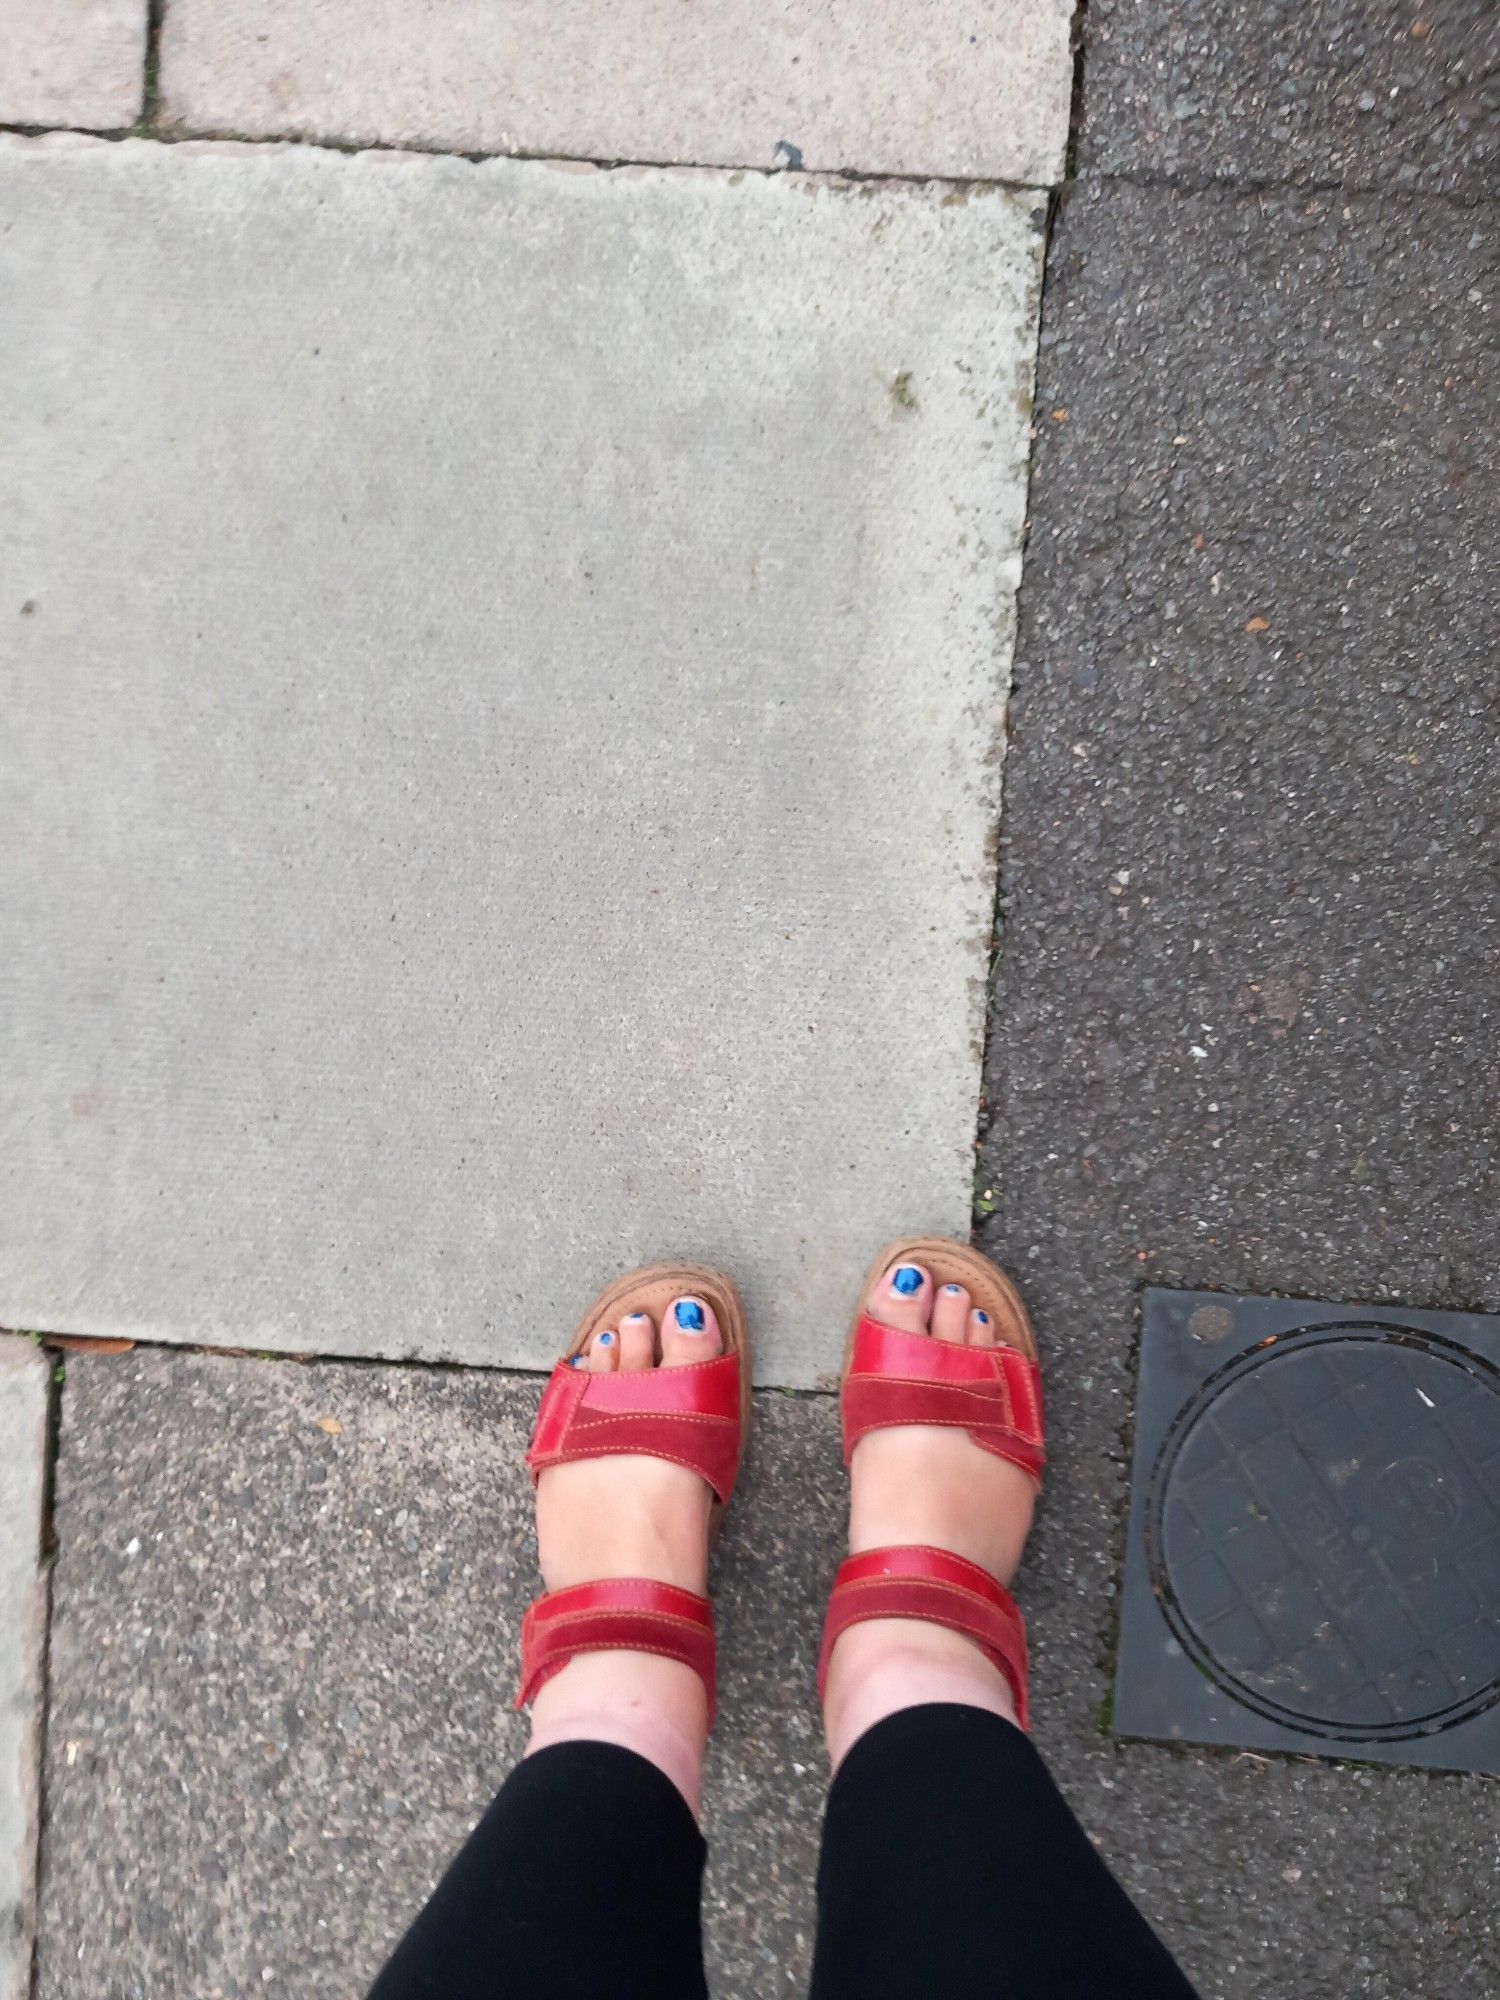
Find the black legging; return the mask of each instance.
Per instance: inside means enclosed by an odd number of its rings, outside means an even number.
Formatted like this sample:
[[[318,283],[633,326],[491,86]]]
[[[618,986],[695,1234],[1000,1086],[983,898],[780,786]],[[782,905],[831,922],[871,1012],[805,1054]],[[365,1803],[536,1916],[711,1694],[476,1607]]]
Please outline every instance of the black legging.
[[[906,1709],[872,1728],[849,1751],[829,1791],[818,1885],[819,1925],[811,1987],[813,2000],[1193,2000],[1193,1989],[1097,1855],[1026,1737],[1012,1725],[975,1707],[941,1704]],[[516,1767],[371,1991],[376,2000],[706,2000],[698,1904],[706,1845],[672,1781],[650,1762],[617,1746],[582,1741],[545,1748]]]

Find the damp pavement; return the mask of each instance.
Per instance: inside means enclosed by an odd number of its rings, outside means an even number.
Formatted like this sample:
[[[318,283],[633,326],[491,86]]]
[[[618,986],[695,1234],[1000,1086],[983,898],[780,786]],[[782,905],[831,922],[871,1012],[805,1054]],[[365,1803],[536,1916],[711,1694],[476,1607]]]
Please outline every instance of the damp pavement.
[[[1037,1738],[1085,1825],[1210,2000],[1487,1997],[1500,1977],[1495,1780],[1121,1740],[1110,1696],[1141,1294],[1147,1284],[1500,1312],[1494,1232],[1500,970],[1494,344],[1496,170],[1492,9],[1331,5],[1298,23],[1271,0],[1093,4],[1073,22],[1067,130],[973,139],[1025,153],[972,169],[1050,197],[1002,809],[980,887],[998,894],[973,1192],[975,1233],[1031,1300],[1048,1372],[1050,1480],[1018,1589],[1033,1632]],[[0,1409],[21,1495],[4,1533],[5,1602],[52,1603],[47,1646],[0,1653],[8,1716],[5,1995],[347,1993],[372,1971],[517,1752],[512,1659],[534,1560],[521,1452],[538,1383],[504,1368],[413,1365],[429,1326],[371,1315],[365,1360],[296,1361],[217,1304],[196,1327],[184,1285],[166,1346],[17,1356]],[[832,1398],[768,1387],[757,1393],[754,1454],[717,1563],[724,1708],[710,1772],[707,1922],[713,1991],[727,2000],[802,1990],[823,1770],[811,1686],[821,1605],[837,1556],[841,1481]],[[23,95],[0,75],[0,120],[118,132],[144,107],[144,147],[225,135],[211,108],[239,94],[247,142],[341,115],[294,43],[281,85],[258,53],[215,77],[215,33],[231,53],[246,10],[188,7],[136,77],[131,8],[73,0]],[[446,144],[441,116],[468,117],[437,69],[403,101],[373,69],[348,76],[362,144]],[[161,1128],[167,1017],[143,1004],[139,1049],[110,1105],[80,1073],[74,1122]],[[879,386],[894,476],[972,505],[977,475],[913,442],[923,385]],[[689,92],[682,124],[609,156],[759,165],[736,132],[714,151]],[[49,1128],[57,1067],[10,1080],[12,1121],[57,1173],[79,1161]],[[100,911],[101,883],[63,873],[28,976],[66,962],[69,912]],[[871,171],[939,173],[919,91]],[[113,1242],[152,1208],[151,1157],[110,1182]],[[257,1112],[246,1069],[234,1102],[209,1111],[184,1088],[186,1126],[220,1141]],[[866,106],[879,100],[879,62],[923,29],[871,4]],[[188,1244],[204,1280],[237,1268],[236,1209]],[[890,512],[872,471],[821,459],[822,491]],[[67,1264],[97,1334],[110,1327],[108,1257]],[[95,519],[108,427],[71,413]],[[389,1087],[371,1079],[333,1157],[355,1158]],[[1046,39],[987,49],[978,75],[1023,76]],[[892,1057],[848,1069],[874,1131]],[[846,96],[815,145],[873,144]],[[575,1245],[591,1227],[589,1187],[573,1187],[559,1232]],[[926,867],[959,912],[975,885],[943,870],[935,835]],[[194,878],[155,850],[164,891],[190,909]],[[596,118],[565,75],[547,117]],[[1009,647],[1011,578],[995,578],[996,629]],[[999,734],[999,693],[968,742]]]

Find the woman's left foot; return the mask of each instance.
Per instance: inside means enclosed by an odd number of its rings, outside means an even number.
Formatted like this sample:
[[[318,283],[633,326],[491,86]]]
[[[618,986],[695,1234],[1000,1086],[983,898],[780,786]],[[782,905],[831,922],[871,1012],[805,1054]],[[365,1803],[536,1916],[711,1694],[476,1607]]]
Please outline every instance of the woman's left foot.
[[[712,1494],[704,1479],[688,1467],[649,1455],[622,1454],[553,1465],[539,1472],[537,1491],[537,1532],[540,1566],[548,1592],[608,1578],[651,1578],[701,1595],[705,1591]],[[532,1752],[555,1742],[582,1738],[615,1742],[638,1751],[663,1767],[697,1810],[708,1723],[707,1695],[698,1673],[678,1660],[638,1652],[606,1650],[577,1655],[538,1690],[532,1704]],[[649,1314],[637,1310],[594,1332],[575,1365],[593,1373],[632,1372],[710,1361],[724,1351],[719,1324],[708,1301],[687,1295],[670,1303],[659,1327]]]

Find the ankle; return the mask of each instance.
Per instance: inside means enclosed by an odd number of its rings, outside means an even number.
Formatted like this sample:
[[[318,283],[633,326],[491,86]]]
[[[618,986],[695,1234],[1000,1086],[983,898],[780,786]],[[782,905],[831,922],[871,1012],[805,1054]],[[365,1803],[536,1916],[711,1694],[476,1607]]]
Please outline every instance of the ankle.
[[[824,1702],[825,1733],[831,1762],[835,1770],[854,1743],[877,1723],[904,1709],[931,1703],[951,1703],[980,1708],[1016,1724],[1016,1706],[1008,1681],[973,1641],[946,1628],[910,1619],[873,1619],[847,1629],[837,1641],[830,1663]]]
[[[532,1704],[532,1732],[526,1755],[562,1742],[587,1741],[611,1743],[646,1758],[673,1781],[696,1817],[701,1810],[702,1772],[708,1732],[708,1703],[703,1683],[692,1669],[675,1660],[625,1651],[603,1651],[577,1656],[538,1692]]]

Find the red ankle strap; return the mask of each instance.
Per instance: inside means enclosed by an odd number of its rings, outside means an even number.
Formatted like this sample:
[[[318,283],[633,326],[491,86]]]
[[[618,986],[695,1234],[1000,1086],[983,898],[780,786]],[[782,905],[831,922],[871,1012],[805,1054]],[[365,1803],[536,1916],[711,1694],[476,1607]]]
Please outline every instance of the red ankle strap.
[[[907,1618],[936,1623],[970,1637],[1005,1677],[1013,1693],[1020,1727],[1028,1728],[1028,1661],[1024,1621],[1011,1595],[986,1571],[949,1551],[927,1546],[887,1547],[850,1557],[841,1565],[829,1602],[818,1672],[819,1696],[825,1692],[830,1658],[838,1638],[852,1625],[875,1618]]]
[[[653,1579],[607,1579],[578,1585],[542,1596],[531,1605],[523,1619],[521,1685],[514,1705],[519,1709],[529,1704],[539,1689],[576,1655],[599,1650],[625,1650],[652,1653],[688,1664],[702,1679],[707,1693],[710,1723],[716,1711],[716,1648],[711,1605],[705,1597]]]

